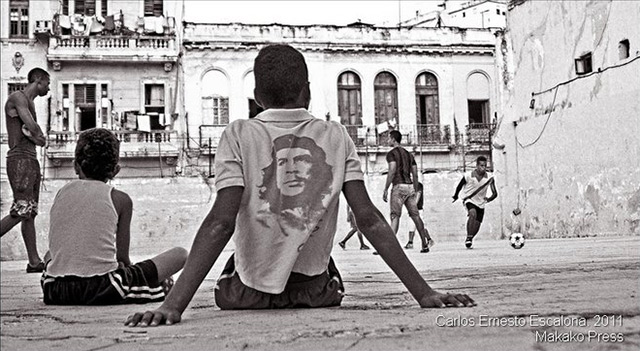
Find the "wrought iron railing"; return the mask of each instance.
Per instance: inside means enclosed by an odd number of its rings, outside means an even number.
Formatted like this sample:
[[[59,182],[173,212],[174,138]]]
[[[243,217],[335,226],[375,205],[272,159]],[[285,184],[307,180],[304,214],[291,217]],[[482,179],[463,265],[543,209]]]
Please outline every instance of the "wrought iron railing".
[[[175,41],[175,37],[171,36],[140,36],[134,37],[112,36],[101,36],[83,37],[66,35],[52,37],[53,43],[53,48],[69,48],[112,49],[110,48],[127,50],[132,49],[170,49],[174,47]]]
[[[200,125],[199,128],[199,140],[198,140],[200,148],[217,148],[220,138],[223,132],[227,125]]]
[[[490,144],[493,135],[496,127],[496,123],[474,123],[466,126],[466,130],[467,142],[470,144]]]
[[[118,130],[113,132],[121,143],[169,143],[176,139],[177,134],[175,131],[157,130],[153,130],[150,132]],[[48,138],[50,145],[74,143],[77,141],[80,132],[70,132],[50,131],[48,134]]]
[[[429,124],[423,125],[400,125],[395,127],[403,135],[401,143],[404,145],[448,145],[452,144],[451,129],[449,125]],[[389,146],[389,131],[380,132],[373,126],[367,126],[345,125],[348,132],[357,147],[368,146]]]

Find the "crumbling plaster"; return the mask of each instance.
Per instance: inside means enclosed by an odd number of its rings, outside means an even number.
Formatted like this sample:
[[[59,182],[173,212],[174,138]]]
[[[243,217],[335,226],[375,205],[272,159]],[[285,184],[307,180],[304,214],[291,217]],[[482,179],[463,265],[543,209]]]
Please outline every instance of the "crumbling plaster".
[[[553,237],[640,234],[640,102],[640,82],[640,61],[637,48],[640,43],[640,3],[615,1],[582,2],[568,1],[527,1],[511,8],[508,15],[508,27],[500,44],[497,71],[502,82],[502,114],[493,145],[505,145],[493,151],[506,232],[521,231],[530,237]],[[594,74],[579,77],[575,72],[574,59],[588,52],[592,53]],[[618,43],[624,38],[631,43],[630,58],[618,58]],[[523,211],[518,217],[512,211],[517,208]]]

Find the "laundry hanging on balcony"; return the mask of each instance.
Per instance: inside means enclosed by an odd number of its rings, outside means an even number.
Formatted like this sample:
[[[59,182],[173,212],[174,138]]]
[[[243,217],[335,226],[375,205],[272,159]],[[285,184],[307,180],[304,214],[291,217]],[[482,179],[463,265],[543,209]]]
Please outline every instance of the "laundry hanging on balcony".
[[[147,132],[151,132],[151,127],[150,116],[148,115],[138,115],[137,118],[137,129],[140,131]]]
[[[156,24],[156,20],[155,17],[144,17],[143,21],[144,25],[144,32],[147,33],[155,33]]]
[[[160,17],[156,17],[155,29],[155,33],[160,35],[164,34],[164,30],[166,25],[166,20],[164,16],[158,16]]]
[[[71,29],[71,21],[69,16],[65,15],[60,15],[59,18],[59,26],[62,28],[67,29]]]
[[[124,125],[125,129],[129,130],[133,130],[137,129],[137,118],[135,114],[131,112],[125,112],[125,120]]]
[[[108,31],[112,31],[115,30],[115,20],[114,15],[110,15],[105,18],[104,30]]]
[[[86,28],[83,19],[76,16],[75,15],[72,24],[73,34],[77,36],[83,36]]]
[[[103,30],[103,26],[97,18],[90,18],[91,22],[90,29],[90,33],[101,33]]]

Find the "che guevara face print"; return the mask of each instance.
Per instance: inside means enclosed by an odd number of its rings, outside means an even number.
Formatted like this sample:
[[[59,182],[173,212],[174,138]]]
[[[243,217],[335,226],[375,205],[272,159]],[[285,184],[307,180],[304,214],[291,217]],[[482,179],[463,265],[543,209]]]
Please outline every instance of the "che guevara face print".
[[[262,182],[258,196],[268,204],[267,212],[276,217],[285,235],[290,234],[291,230],[304,231],[310,227],[314,227],[325,208],[323,201],[324,197],[331,193],[331,184],[333,179],[332,168],[326,161],[326,153],[313,139],[306,137],[299,137],[292,134],[287,134],[274,139],[271,154],[272,159],[270,164],[262,170]]]

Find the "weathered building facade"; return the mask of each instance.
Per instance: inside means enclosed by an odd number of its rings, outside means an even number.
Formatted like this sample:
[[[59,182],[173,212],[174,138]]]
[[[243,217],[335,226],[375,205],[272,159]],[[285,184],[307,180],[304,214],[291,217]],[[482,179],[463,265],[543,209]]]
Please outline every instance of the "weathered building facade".
[[[513,0],[509,2],[508,29],[498,54],[501,92],[498,97],[502,104],[504,113],[499,123],[494,142],[494,158],[503,213],[507,231],[521,231],[532,237],[557,237],[640,233],[640,92],[640,53],[637,48],[640,43],[640,3],[631,1],[566,2]],[[511,212],[516,208],[523,211],[518,217]]]
[[[45,0],[41,1],[11,0],[1,2],[4,23],[11,23],[2,27],[2,99],[3,103],[16,84],[26,84],[26,75],[32,67],[42,67],[51,74],[51,90],[48,98],[37,98],[38,122],[50,141],[41,158],[45,178],[74,178],[72,160],[78,133],[92,127],[104,127],[113,130],[121,141],[122,177],[174,175],[181,142],[175,127],[180,108],[175,103],[179,85],[176,65],[180,48],[179,36],[182,1],[169,0],[118,1],[102,0]],[[18,71],[16,66],[5,61],[17,57],[19,52],[26,64]],[[3,144],[3,158],[6,153],[6,144]],[[14,25],[16,17],[20,23]],[[18,72],[11,72],[15,67]]]
[[[426,28],[378,27],[358,22],[348,26],[310,25],[306,26],[230,24],[204,24],[183,22],[184,6],[196,6],[179,0],[116,1],[112,0],[2,0],[2,75],[1,100],[26,84],[28,71],[35,67],[45,68],[51,75],[51,92],[46,98],[36,98],[38,122],[50,141],[39,155],[45,178],[75,178],[72,163],[77,136],[81,131],[95,127],[111,128],[121,141],[121,177],[148,177],[202,174],[211,176],[219,133],[230,121],[255,115],[260,109],[253,100],[253,61],[260,48],[271,43],[288,43],[302,51],[308,61],[312,94],[311,110],[316,117],[338,120],[347,127],[361,154],[366,172],[386,171],[387,130],[394,128],[404,133],[403,143],[417,155],[421,170],[464,169],[478,154],[490,155],[490,139],[496,117],[499,113],[495,64],[495,44],[502,32],[498,29]],[[0,150],[3,175],[7,148],[3,110]]]
[[[443,0],[438,6],[436,10],[424,13],[417,12],[415,17],[401,22],[400,25],[406,27],[448,27],[471,28],[505,28],[506,22],[507,0]]]
[[[497,30],[445,28],[383,28],[357,23],[347,26],[311,25],[307,26],[186,23],[184,29],[182,67],[184,71],[184,103],[191,161],[185,167],[193,166],[214,152],[221,132],[230,120],[252,117],[259,111],[253,100],[253,61],[261,47],[274,43],[287,43],[300,50],[307,60],[311,86],[311,112],[317,117],[339,121],[346,126],[359,149],[366,171],[385,171],[387,167],[384,156],[389,149],[387,142],[387,129],[396,128],[403,134],[403,143],[417,155],[420,168],[424,170],[453,169],[464,167],[465,155],[488,154],[492,121],[497,113],[494,56]]]
[[[49,20],[52,12],[51,6],[54,2],[41,2],[31,5],[29,1],[0,1],[0,61],[0,101],[3,107],[0,112],[2,119],[0,123],[0,179],[6,179],[6,154],[8,150],[4,106],[8,96],[18,90],[22,90],[27,83],[27,75],[30,70],[36,67],[47,68],[45,39],[39,41],[35,34],[39,31],[47,31],[45,23]],[[43,131],[47,129],[50,101],[48,97],[38,98],[34,102],[39,124]],[[44,154],[38,154],[41,162],[44,158]]]

